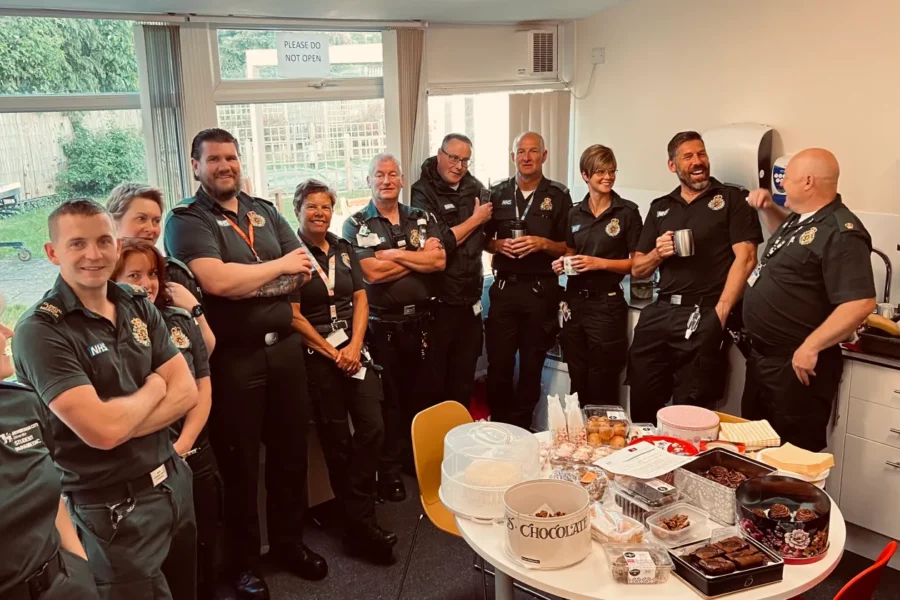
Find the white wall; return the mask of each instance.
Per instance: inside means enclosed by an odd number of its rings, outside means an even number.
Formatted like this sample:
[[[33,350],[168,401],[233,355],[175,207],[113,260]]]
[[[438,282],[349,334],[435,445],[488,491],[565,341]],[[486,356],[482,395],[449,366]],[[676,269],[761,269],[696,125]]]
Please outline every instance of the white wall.
[[[868,0],[856,3],[839,0],[697,0],[687,3],[664,0],[630,0],[576,23],[576,89],[580,95],[587,89],[592,47],[606,48],[606,64],[598,65],[591,94],[576,104],[574,122],[574,159],[590,143],[610,144],[618,156],[620,187],[671,190],[677,183],[666,167],[665,144],[675,132],[744,121],[763,123],[775,127],[774,156],[816,145],[834,150],[842,166],[840,189],[847,204],[855,211],[900,214],[900,35],[900,3],[895,0]],[[578,194],[584,190],[576,176]]]

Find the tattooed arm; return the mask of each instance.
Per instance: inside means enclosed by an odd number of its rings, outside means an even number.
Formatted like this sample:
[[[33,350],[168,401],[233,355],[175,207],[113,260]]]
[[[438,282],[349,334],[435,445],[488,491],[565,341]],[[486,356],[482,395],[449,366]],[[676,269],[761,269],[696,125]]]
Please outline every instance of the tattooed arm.
[[[280,296],[288,294],[294,291],[306,283],[309,278],[302,275],[281,275],[256,289],[242,296],[237,299],[272,297]]]

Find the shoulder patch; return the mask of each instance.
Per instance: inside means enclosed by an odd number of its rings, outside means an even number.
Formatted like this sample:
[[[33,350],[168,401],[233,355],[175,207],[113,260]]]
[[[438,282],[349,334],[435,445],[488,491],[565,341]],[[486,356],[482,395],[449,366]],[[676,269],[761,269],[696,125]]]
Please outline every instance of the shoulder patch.
[[[124,283],[118,283],[117,285],[122,289],[130,294],[134,298],[143,298],[147,297],[147,291],[143,287],[132,284]]]
[[[860,222],[850,210],[844,206],[835,211],[832,216],[839,232],[856,231],[864,231],[864,228]]]
[[[55,303],[53,299],[48,300],[43,300],[34,310],[34,314],[50,317],[54,322],[58,322],[64,313],[65,312],[59,305]]]
[[[554,187],[560,190],[564,193],[569,193],[569,188],[563,184],[559,182],[551,180],[550,183],[551,187]]]

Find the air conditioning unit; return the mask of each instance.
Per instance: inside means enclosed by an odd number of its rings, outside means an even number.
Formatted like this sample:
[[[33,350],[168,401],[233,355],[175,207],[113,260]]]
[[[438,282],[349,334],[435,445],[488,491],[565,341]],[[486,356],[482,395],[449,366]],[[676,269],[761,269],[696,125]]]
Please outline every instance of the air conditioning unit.
[[[519,36],[524,40],[525,47],[524,66],[518,69],[518,76],[523,78],[556,80],[558,75],[557,31],[555,27],[546,29],[531,29],[518,32]]]

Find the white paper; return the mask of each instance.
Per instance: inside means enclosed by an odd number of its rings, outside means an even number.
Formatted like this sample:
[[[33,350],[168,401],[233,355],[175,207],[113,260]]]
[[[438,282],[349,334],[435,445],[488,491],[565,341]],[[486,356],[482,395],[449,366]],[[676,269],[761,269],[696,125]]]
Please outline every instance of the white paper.
[[[628,446],[593,463],[598,466],[617,475],[624,475],[640,479],[651,479],[660,477],[692,461],[693,457],[679,456],[660,449],[648,442],[640,442],[632,446]]]
[[[327,336],[326,341],[331,345],[336,348],[348,341],[349,339],[344,329],[337,329]]]
[[[366,367],[361,367],[359,371],[355,374],[351,376],[352,378],[360,380],[364,380],[367,371]]]

